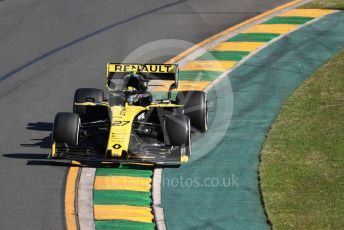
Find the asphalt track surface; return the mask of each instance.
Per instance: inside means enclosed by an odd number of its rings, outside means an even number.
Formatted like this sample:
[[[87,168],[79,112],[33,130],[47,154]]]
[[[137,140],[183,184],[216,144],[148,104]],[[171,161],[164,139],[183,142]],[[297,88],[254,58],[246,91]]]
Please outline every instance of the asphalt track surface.
[[[45,160],[49,150],[53,116],[60,111],[71,111],[74,91],[79,87],[96,87],[103,88],[105,65],[108,61],[121,62],[128,53],[147,43],[162,39],[180,39],[195,43],[200,41],[228,27],[289,1],[285,0],[271,1],[267,0],[217,1],[198,0],[168,1],[88,1],[39,1],[35,0],[19,1],[6,1],[0,1],[0,141],[1,213],[0,217],[1,229],[65,229],[63,208],[64,200],[64,186],[69,163],[52,163]],[[153,61],[164,61],[186,49],[182,47],[172,55],[158,57]]]

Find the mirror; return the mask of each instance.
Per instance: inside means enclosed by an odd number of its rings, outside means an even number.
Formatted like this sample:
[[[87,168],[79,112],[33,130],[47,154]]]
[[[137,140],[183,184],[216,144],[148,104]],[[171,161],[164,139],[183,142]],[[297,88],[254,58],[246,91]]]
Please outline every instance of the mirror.
[[[172,94],[171,90],[172,91],[175,90],[177,87],[177,85],[175,81],[172,85],[171,83],[171,85],[168,92],[168,99],[171,100]]]

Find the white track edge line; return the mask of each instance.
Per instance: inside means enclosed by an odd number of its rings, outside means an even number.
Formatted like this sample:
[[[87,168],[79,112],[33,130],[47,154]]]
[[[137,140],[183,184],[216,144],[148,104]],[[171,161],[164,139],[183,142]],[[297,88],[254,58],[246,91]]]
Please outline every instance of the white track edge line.
[[[79,229],[84,230],[95,230],[95,226],[93,208],[93,188],[96,170],[96,168],[85,167],[81,167],[81,173],[80,178],[78,184],[77,210],[78,221],[79,225]]]

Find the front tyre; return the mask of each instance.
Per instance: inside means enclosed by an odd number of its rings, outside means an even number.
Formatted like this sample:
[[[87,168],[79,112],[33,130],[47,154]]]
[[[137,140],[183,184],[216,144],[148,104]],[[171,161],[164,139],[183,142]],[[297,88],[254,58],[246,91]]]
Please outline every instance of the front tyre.
[[[186,144],[188,140],[188,138],[190,134],[189,124],[189,120],[187,116],[183,114],[182,115],[176,116],[172,115],[168,116],[166,116],[165,125],[169,141],[169,145],[176,146],[181,146]]]
[[[53,133],[53,142],[57,143],[58,144],[66,144],[70,146],[73,146],[78,145],[79,137],[80,122],[80,118],[78,114],[70,113],[58,113],[55,118],[54,122]]]
[[[182,105],[184,105],[184,112],[190,119],[192,128],[196,129],[201,132],[206,132],[208,128],[208,112],[207,101],[205,92],[201,91],[179,91],[176,97],[177,104]]]
[[[192,153],[191,146],[192,146],[191,139],[191,125],[190,120],[187,116],[187,121],[188,129],[188,131],[189,129],[188,134],[185,145],[185,154],[189,159],[191,156],[191,151]]]

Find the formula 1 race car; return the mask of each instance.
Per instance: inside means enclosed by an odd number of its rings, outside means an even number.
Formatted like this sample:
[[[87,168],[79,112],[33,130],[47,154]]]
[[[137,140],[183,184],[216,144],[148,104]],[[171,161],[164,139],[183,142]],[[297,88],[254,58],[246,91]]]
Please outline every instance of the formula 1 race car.
[[[80,161],[88,161],[130,163],[149,163],[165,165],[178,165],[183,162],[187,162],[191,154],[191,131],[207,132],[208,114],[206,95],[203,91],[179,91],[174,100],[171,93],[178,88],[178,66],[174,64],[122,64],[108,63],[107,68],[106,86],[109,92],[104,94],[103,90],[91,88],[83,88],[77,89],[74,96],[73,113],[58,113],[55,118],[52,138],[53,140],[50,157],[54,159],[68,159]],[[166,98],[160,99],[154,99],[154,93],[160,90],[166,94]]]

